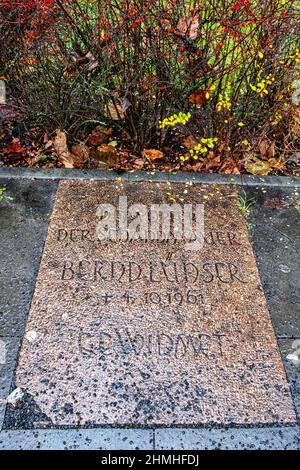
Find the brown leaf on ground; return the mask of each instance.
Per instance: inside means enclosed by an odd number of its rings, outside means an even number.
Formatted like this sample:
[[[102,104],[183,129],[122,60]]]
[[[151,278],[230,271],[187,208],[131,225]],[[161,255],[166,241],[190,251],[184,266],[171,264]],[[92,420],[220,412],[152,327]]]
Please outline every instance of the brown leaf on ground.
[[[186,137],[182,143],[186,148],[190,150],[198,144],[197,140],[192,135],[188,135],[190,136]]]
[[[204,160],[203,162],[203,166],[206,171],[211,169],[212,168],[217,168],[220,166],[221,158],[220,156],[214,156],[214,152],[212,151],[210,151],[208,155]]]
[[[46,132],[45,131],[43,138],[43,143],[46,144],[51,141],[48,133]]]
[[[87,142],[88,145],[97,146],[101,145],[107,137],[109,137],[112,133],[112,128],[108,128],[101,126],[97,126],[91,133],[88,137]]]
[[[144,149],[143,154],[144,158],[145,158],[151,161],[164,158],[164,153],[156,149]]]
[[[233,158],[230,157],[226,157],[226,158],[221,166],[219,170],[220,173],[229,174],[240,174],[240,170],[237,165]]]
[[[27,159],[28,166],[32,167],[33,166],[34,166],[42,161],[42,156],[39,154],[30,159]]]
[[[66,134],[62,131],[57,129],[56,134],[56,135],[53,141],[53,147],[60,163],[66,168],[70,168],[68,169],[74,168],[74,159],[71,153],[69,152],[67,144],[67,139]]]
[[[100,147],[99,145],[95,151],[93,148],[90,154],[90,165],[92,168],[96,168],[105,166],[109,168],[113,167],[117,164],[118,160],[117,149],[114,147],[110,145],[106,144],[102,144]]]
[[[283,171],[285,168],[285,164],[281,159],[271,158],[268,163],[272,166],[273,169],[279,171]]]
[[[239,174],[241,173],[237,166],[230,168],[226,168],[223,170],[222,171],[222,167],[219,172],[221,173],[228,174]]]
[[[14,163],[25,158],[29,154],[29,150],[28,149],[21,146],[20,141],[18,138],[14,138],[10,144],[5,148],[2,151],[2,155],[8,164],[9,163]]]
[[[269,159],[274,157],[275,155],[275,140],[271,141],[267,139],[265,139],[261,141],[259,145],[259,149],[261,157],[264,160],[269,160]]]
[[[135,160],[134,161],[132,165],[134,169],[140,169],[144,167],[145,163],[145,161],[141,158],[139,158]]]
[[[190,170],[193,171],[199,172],[202,171],[203,167],[203,162],[198,162],[191,165],[190,166]]]
[[[73,145],[71,151],[73,159],[74,164],[74,168],[82,168],[89,157],[89,148],[83,143],[79,143],[81,144]]]
[[[246,170],[250,173],[256,175],[265,175],[269,174],[272,170],[282,171],[285,169],[285,165],[282,159],[271,158],[267,161],[264,161],[256,158],[254,159],[253,157],[252,161],[248,162],[245,166]]]

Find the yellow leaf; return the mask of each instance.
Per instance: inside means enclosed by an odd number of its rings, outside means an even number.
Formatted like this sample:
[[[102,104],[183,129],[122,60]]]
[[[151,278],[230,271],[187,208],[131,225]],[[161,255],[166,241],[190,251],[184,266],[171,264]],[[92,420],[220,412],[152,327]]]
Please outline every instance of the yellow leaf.
[[[255,161],[249,162],[246,166],[246,171],[254,175],[266,175],[270,172],[272,168],[270,164],[266,161],[261,161],[263,160],[256,159]]]

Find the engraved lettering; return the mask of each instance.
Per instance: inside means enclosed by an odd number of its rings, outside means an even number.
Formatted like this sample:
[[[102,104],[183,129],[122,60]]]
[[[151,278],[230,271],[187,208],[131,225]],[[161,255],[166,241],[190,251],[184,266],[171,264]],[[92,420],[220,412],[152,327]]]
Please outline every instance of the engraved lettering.
[[[134,282],[140,279],[142,271],[142,269],[139,264],[138,264],[135,262],[129,262],[129,282]]]
[[[190,275],[191,276],[193,276],[193,280],[191,282],[194,283],[197,281],[199,275],[199,271],[197,267],[194,263],[190,262],[184,262],[183,265],[185,280],[187,283],[190,282]],[[192,275],[191,271],[195,272]],[[190,269],[191,268],[193,269]]]
[[[102,272],[103,267],[104,269],[104,264],[102,261],[98,260],[97,259],[94,263],[94,280],[97,281],[98,279],[99,278],[103,280],[107,280],[107,276],[103,275]]]
[[[159,333],[157,337],[158,341],[158,346],[159,356],[170,356],[173,350],[174,344],[172,337],[170,335],[163,333],[160,334]]]
[[[59,229],[57,235],[57,241],[65,241],[68,236],[68,234],[67,230],[63,229]]]
[[[108,333],[102,331],[99,335],[99,358],[100,360],[104,360],[106,356],[112,354],[112,335]]]
[[[73,262],[67,261],[65,261],[61,278],[63,280],[71,281],[74,277]]]

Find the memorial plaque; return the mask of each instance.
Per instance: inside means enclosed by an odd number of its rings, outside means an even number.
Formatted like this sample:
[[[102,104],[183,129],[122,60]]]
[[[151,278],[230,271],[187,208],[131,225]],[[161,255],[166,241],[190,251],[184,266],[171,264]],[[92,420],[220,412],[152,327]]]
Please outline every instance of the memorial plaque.
[[[295,416],[292,400],[260,281],[245,221],[237,207],[237,197],[233,189],[225,186],[153,183],[63,181],[59,185],[16,374],[16,385],[25,389],[45,415],[56,425],[87,426],[114,425],[153,426],[157,425],[264,424],[295,422]],[[163,223],[157,225],[155,210],[165,208]],[[197,227],[201,232],[204,219],[204,237],[198,237]],[[193,231],[183,230],[190,222]],[[182,227],[177,215],[182,214]]]

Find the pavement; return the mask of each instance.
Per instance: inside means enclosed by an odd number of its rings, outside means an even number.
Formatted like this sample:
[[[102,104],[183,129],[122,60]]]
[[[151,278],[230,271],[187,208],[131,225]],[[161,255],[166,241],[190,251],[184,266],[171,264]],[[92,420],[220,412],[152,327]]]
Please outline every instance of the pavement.
[[[175,175],[138,173],[118,174],[111,172],[64,170],[37,170],[0,168],[0,188],[6,188],[0,207],[0,416],[0,449],[93,449],[120,450],[135,449],[154,450],[248,449],[300,449],[300,366],[286,358],[291,354],[300,354],[300,299],[299,287],[300,255],[300,179],[285,177],[245,177],[180,173]],[[254,250],[265,294],[291,389],[298,420],[294,426],[205,428],[166,428],[144,429],[140,428],[46,429],[30,429],[30,415],[21,418],[28,421],[28,429],[18,429],[18,424],[11,430],[8,409],[3,401],[14,388],[13,381],[20,346],[33,293],[57,186],[60,179],[81,179],[114,180],[121,178],[136,181],[148,180],[210,184],[215,183],[237,185],[242,199],[255,198],[248,220]]]

